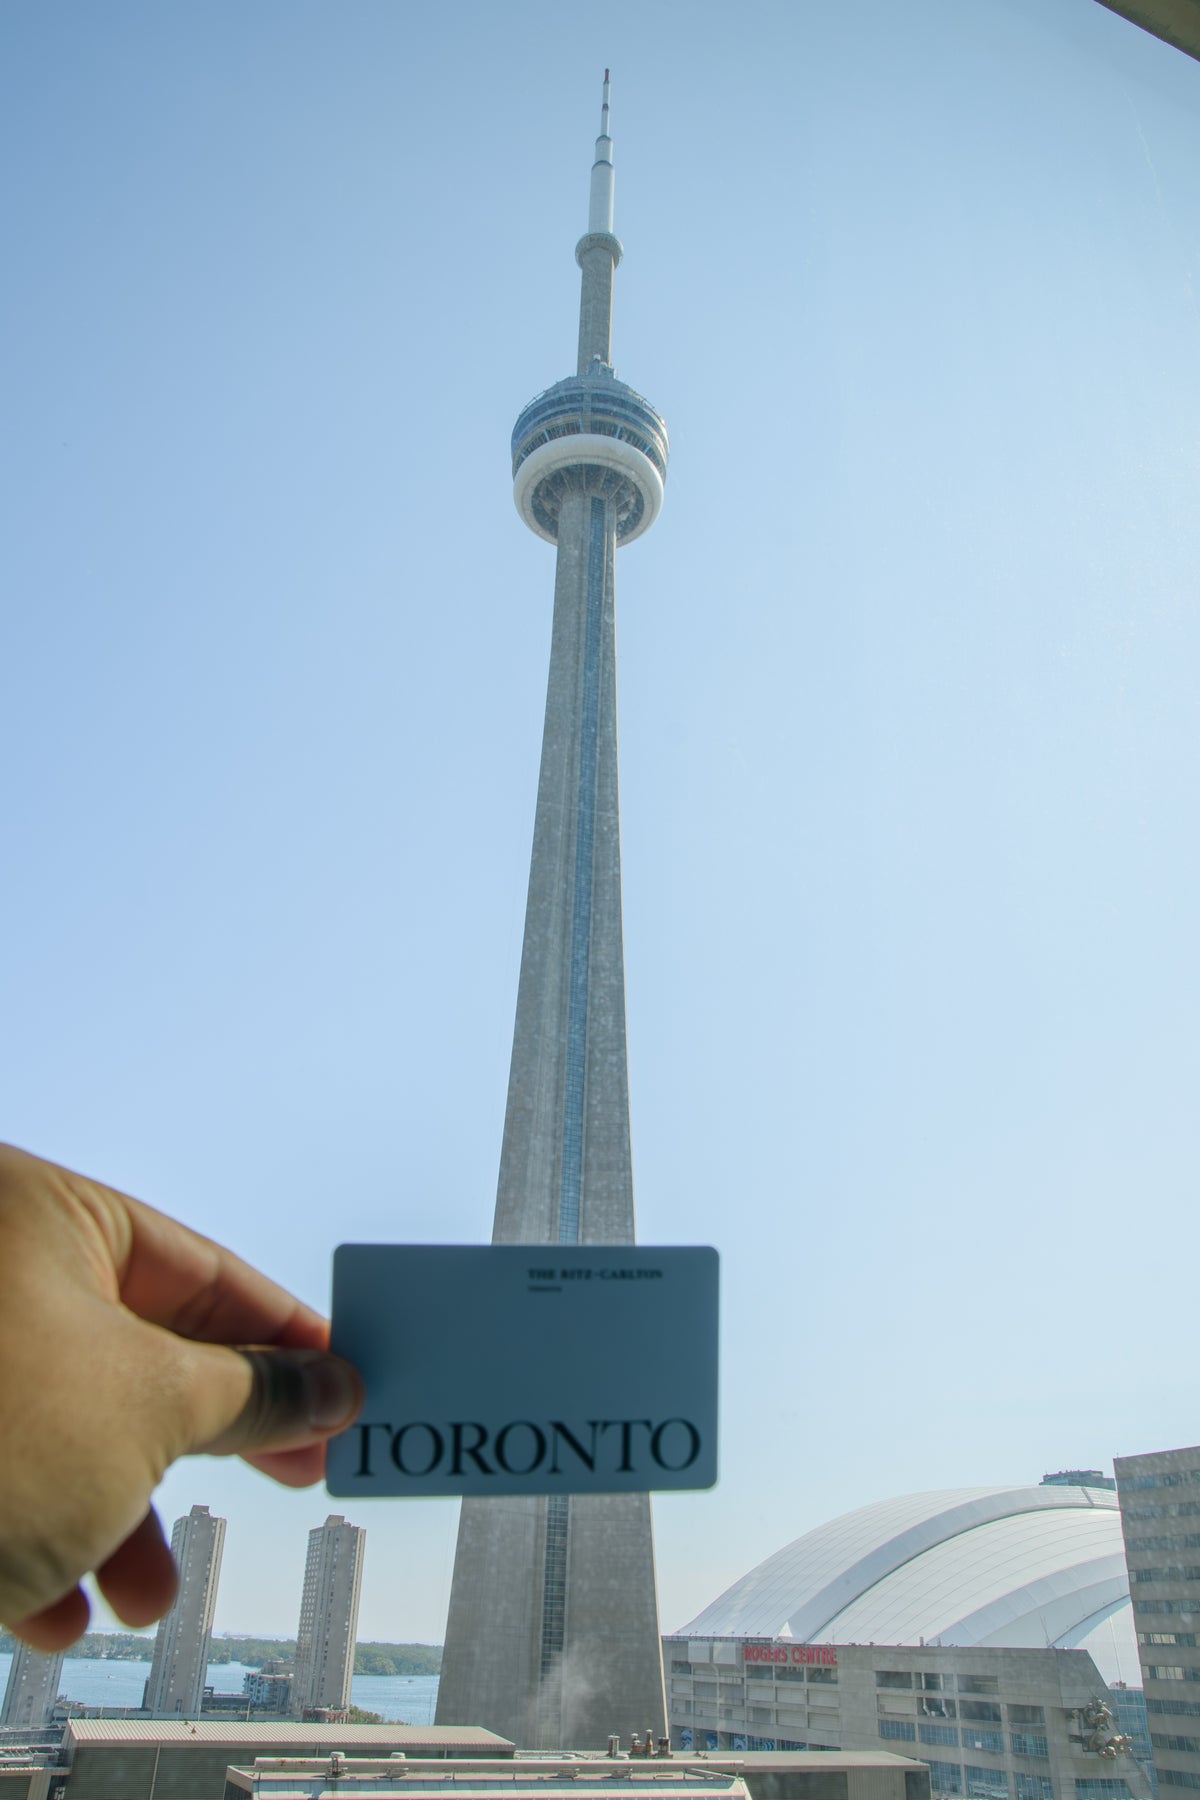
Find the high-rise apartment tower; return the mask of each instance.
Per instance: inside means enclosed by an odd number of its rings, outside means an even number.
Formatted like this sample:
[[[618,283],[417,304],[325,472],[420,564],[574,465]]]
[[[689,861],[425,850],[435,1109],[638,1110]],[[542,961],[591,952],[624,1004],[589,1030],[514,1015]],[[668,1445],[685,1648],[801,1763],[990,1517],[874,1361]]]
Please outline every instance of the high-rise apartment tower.
[[[170,1545],[179,1575],[179,1590],[174,1604],[159,1625],[143,1702],[145,1709],[157,1715],[200,1716],[227,1521],[211,1515],[207,1506],[193,1506],[189,1514],[175,1521]]]
[[[1160,1791],[1171,1788],[1200,1789],[1200,1446],[1114,1459],[1148,1727]]]
[[[310,1531],[298,1630],[294,1677],[291,1692],[291,1710],[302,1717],[315,1710],[342,1711],[349,1707],[365,1549],[366,1530],[348,1523],[341,1515],[330,1515],[323,1526]]]
[[[49,1726],[58,1695],[64,1652],[42,1654],[16,1639],[9,1675],[0,1709],[0,1726],[34,1729]]]
[[[635,1235],[626,1047],[618,801],[614,605],[614,552],[649,529],[661,507],[669,447],[665,423],[648,403],[615,377],[611,361],[612,289],[623,248],[613,232],[613,173],[607,70],[586,233],[575,249],[582,276],[577,372],[536,397],[520,415],[511,440],[515,501],[525,524],[557,548],[550,668],[524,937],[493,1236],[495,1243],[632,1243]],[[610,1733],[666,1732],[649,1496],[466,1499],[462,1507],[437,1713],[438,1723],[479,1723],[530,1747],[602,1747]]]

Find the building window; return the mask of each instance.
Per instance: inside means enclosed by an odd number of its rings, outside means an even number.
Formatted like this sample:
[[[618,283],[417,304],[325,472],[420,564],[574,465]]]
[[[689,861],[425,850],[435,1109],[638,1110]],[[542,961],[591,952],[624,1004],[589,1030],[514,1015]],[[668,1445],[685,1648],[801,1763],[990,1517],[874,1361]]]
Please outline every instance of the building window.
[[[905,1741],[915,1741],[916,1735],[916,1725],[905,1721],[884,1719],[879,1721],[878,1731],[881,1738]]]
[[[1000,1706],[997,1702],[963,1700],[959,1704],[960,1717],[964,1720],[972,1720],[990,1723],[1002,1723],[1002,1715]]]
[[[930,1692],[941,1692],[943,1688],[943,1677],[940,1673],[926,1672],[920,1672],[915,1676],[917,1688]],[[952,1685],[952,1682],[948,1680],[947,1685]]]
[[[1008,1781],[1004,1772],[965,1765],[964,1770],[967,1795],[973,1800],[1010,1800]]]
[[[960,1674],[957,1678],[957,1691],[961,1694],[967,1693],[984,1694],[997,1694],[999,1690],[998,1678],[993,1676]]]
[[[920,1742],[929,1744],[958,1747],[959,1735],[956,1727],[945,1725],[934,1725],[922,1723],[918,1727]]]
[[[1200,1753],[1200,1738],[1170,1734],[1161,1734],[1153,1733],[1151,1737],[1152,1747],[1177,1752],[1184,1752],[1193,1754]]]
[[[877,1670],[875,1678],[877,1688],[898,1689],[912,1690],[913,1685],[913,1676],[911,1671],[899,1671]]]
[[[692,1664],[688,1661],[672,1660],[670,1666],[672,1674],[685,1675],[691,1674],[692,1670]]]
[[[1147,1697],[1145,1703],[1147,1712],[1165,1716],[1177,1716],[1200,1717],[1200,1703],[1178,1700]]]
[[[1038,1758],[1048,1758],[1048,1740],[1044,1735],[1013,1732],[1011,1736],[1012,1751],[1014,1755]]]
[[[1010,1725],[1045,1725],[1044,1709],[1041,1705],[1011,1704],[1008,1707],[1008,1720]]]
[[[1159,1565],[1131,1571],[1134,1583],[1187,1582],[1200,1580],[1200,1566]]]
[[[838,1677],[838,1671],[836,1667],[810,1667],[807,1672],[808,1683],[816,1685],[833,1685],[837,1683]]]
[[[780,1666],[773,1670],[777,1681],[784,1681],[803,1682],[805,1678],[805,1671],[802,1667]]]
[[[963,1725],[961,1736],[962,1747],[992,1754],[1001,1755],[1004,1749],[1003,1734],[998,1731],[989,1731]]]
[[[1161,1783],[1184,1788],[1195,1789],[1200,1788],[1200,1776],[1194,1773],[1167,1769],[1158,1771],[1158,1778]]]
[[[962,1768],[956,1763],[929,1760],[928,1764],[932,1791],[940,1794],[961,1795],[963,1791]]]
[[[1162,1681],[1172,1681],[1188,1679],[1193,1680],[1200,1680],[1200,1669],[1195,1670],[1187,1669],[1179,1665],[1147,1665],[1146,1670],[1147,1679]]]
[[[1018,1773],[1016,1779],[1017,1800],[1053,1800],[1053,1783],[1049,1777],[1041,1775],[1033,1775]]]
[[[1146,1646],[1162,1646],[1197,1647],[1197,1637],[1195,1633],[1151,1632],[1139,1632],[1137,1635],[1139,1644]]]
[[[774,1672],[770,1666],[754,1664],[749,1666],[745,1671],[747,1679],[771,1680]]]
[[[1130,1790],[1126,1781],[1120,1778],[1076,1778],[1074,1783],[1076,1800],[1129,1800]]]
[[[1189,1533],[1179,1536],[1127,1537],[1125,1547],[1128,1552],[1148,1553],[1177,1550],[1183,1548],[1200,1548],[1200,1533]]]

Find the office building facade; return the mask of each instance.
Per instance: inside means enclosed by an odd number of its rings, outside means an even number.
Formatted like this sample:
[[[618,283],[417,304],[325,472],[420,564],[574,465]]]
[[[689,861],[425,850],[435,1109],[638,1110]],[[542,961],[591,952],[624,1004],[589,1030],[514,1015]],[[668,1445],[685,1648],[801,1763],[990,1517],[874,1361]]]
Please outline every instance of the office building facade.
[[[348,1523],[342,1515],[332,1515],[309,1535],[290,1708],[302,1718],[317,1712],[343,1712],[349,1708],[365,1551],[366,1529]]]
[[[12,1661],[0,1711],[0,1728],[38,1729],[50,1724],[59,1689],[64,1653],[43,1654],[15,1639]]]
[[[1081,1650],[810,1644],[790,1640],[678,1637],[664,1640],[672,1746],[695,1753],[885,1750],[913,1757],[929,1766],[932,1793],[960,1800],[1151,1800],[1150,1785],[1116,1724],[1105,1684],[1091,1657]]]
[[[635,1236],[625,1018],[616,725],[614,569],[617,548],[644,534],[660,510],[669,448],[665,424],[652,407],[615,376],[611,360],[613,278],[623,250],[613,231],[613,172],[607,71],[586,231],[575,250],[582,278],[576,373],[535,398],[519,417],[512,439],[514,498],[525,524],[557,548],[550,668],[525,926],[493,1236],[498,1244],[632,1243]],[[609,1496],[465,1500],[462,1506],[437,1712],[438,1723],[478,1722],[525,1746],[601,1748],[611,1734],[666,1731],[649,1496]]]
[[[1114,1465],[1150,1739],[1160,1791],[1200,1790],[1200,1446],[1116,1459]]]
[[[251,1710],[267,1712],[280,1717],[286,1716],[291,1710],[291,1699],[295,1669],[289,1664],[276,1660],[268,1662],[260,1669],[247,1673],[243,1681],[243,1691],[247,1705]]]
[[[1109,1694],[1118,1732],[1129,1737],[1132,1753],[1144,1772],[1156,1797],[1159,1791],[1157,1773],[1154,1763],[1144,1692],[1141,1687],[1120,1681],[1109,1684]]]
[[[156,1716],[195,1718],[200,1717],[227,1521],[211,1515],[208,1506],[193,1506],[188,1515],[175,1521],[170,1545],[179,1575],[179,1588],[174,1604],[158,1626],[143,1708]]]

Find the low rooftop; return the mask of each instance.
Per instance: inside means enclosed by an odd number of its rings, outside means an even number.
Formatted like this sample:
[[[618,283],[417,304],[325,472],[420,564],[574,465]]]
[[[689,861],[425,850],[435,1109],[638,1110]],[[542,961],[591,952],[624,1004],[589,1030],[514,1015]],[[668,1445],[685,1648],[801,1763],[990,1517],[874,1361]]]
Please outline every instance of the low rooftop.
[[[226,1783],[263,1800],[319,1800],[325,1795],[369,1794],[376,1800],[395,1794],[398,1800],[417,1800],[417,1795],[454,1796],[454,1800],[495,1800],[499,1796],[602,1795],[619,1794],[621,1800],[749,1800],[747,1787],[735,1772],[716,1766],[698,1766],[694,1758],[525,1755],[514,1760],[426,1761],[399,1756],[386,1759],[348,1759],[258,1758],[252,1767],[229,1767]]]
[[[65,1730],[68,1746],[105,1743],[145,1743],[164,1747],[194,1743],[228,1747],[252,1758],[258,1745],[294,1745],[298,1755],[320,1756],[333,1750],[366,1754],[411,1749],[414,1753],[453,1750],[502,1757],[512,1754],[510,1741],[481,1727],[412,1726],[400,1724],[358,1725],[265,1720],[257,1722],[211,1720],[70,1719]]]

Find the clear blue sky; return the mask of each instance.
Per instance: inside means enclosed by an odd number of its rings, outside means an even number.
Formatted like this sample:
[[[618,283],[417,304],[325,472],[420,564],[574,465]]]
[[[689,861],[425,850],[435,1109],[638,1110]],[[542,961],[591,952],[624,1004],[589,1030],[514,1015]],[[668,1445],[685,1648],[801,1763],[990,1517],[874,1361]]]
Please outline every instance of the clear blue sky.
[[[620,236],[615,364],[664,411],[675,443],[663,520],[618,562],[627,962],[639,1231],[645,1242],[714,1242],[725,1265],[723,1478],[715,1492],[656,1505],[663,1625],[675,1628],[760,1557],[837,1511],[919,1487],[1012,1481],[1196,1440],[1197,928],[1200,68],[1087,0],[569,6],[217,0],[194,4],[11,0],[0,15],[5,344],[0,739],[6,855],[0,898],[0,1093],[7,1136],[176,1212],[322,1305],[340,1239],[481,1241],[491,1228],[546,678],[553,558],[512,509],[507,436],[522,404],[573,367],[580,235],[603,66],[612,64]],[[167,1520],[199,1501],[230,1519],[217,1629],[294,1630],[307,1528],[338,1505],[273,1489],[239,1464],[198,1461],[171,1473],[159,1498]],[[453,1506],[370,1506],[363,1636],[441,1638],[454,1542]]]

